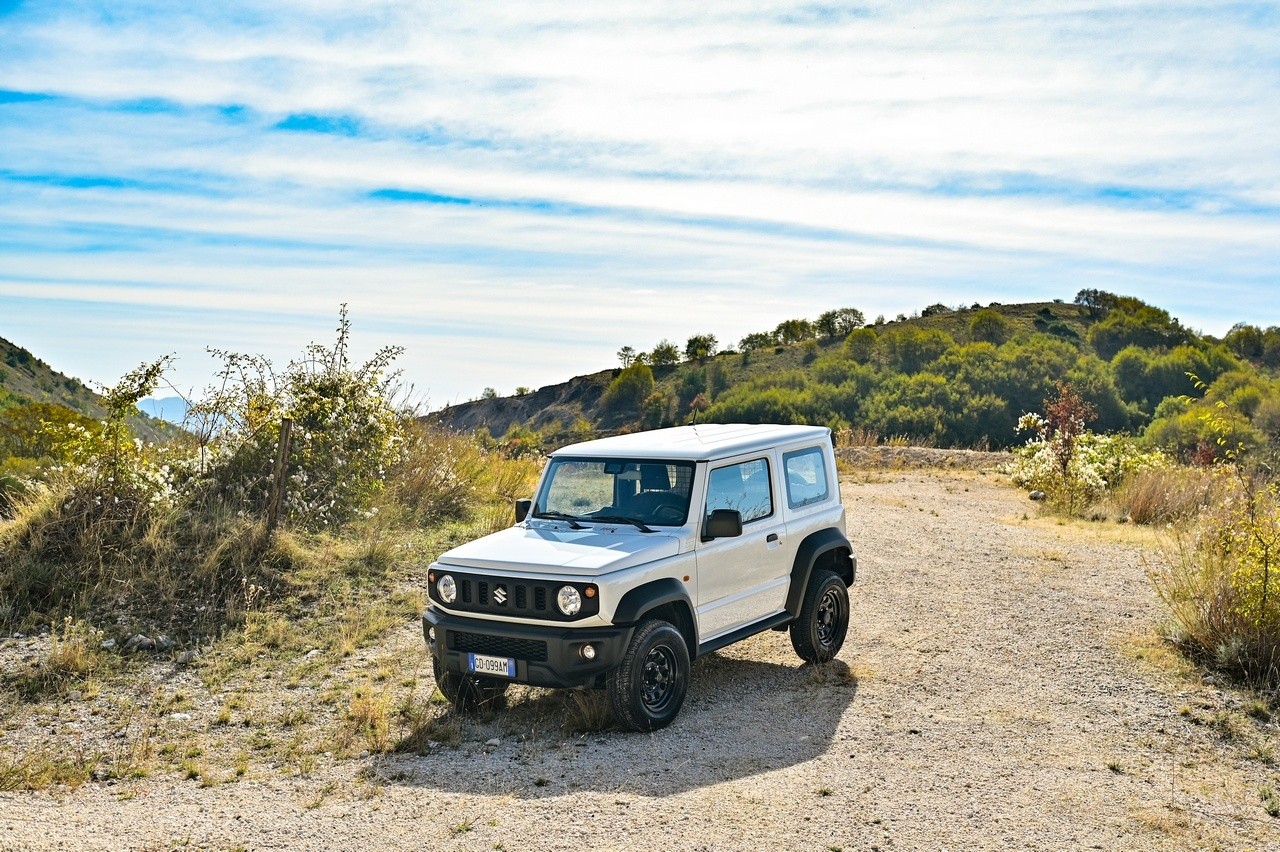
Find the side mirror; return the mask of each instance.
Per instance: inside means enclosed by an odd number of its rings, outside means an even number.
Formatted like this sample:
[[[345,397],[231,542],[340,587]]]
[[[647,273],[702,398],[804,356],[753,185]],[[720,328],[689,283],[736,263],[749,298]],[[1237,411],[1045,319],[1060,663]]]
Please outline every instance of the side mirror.
[[[533,502],[529,499],[516,499],[514,503],[515,523],[522,523],[529,515]]]
[[[705,521],[702,537],[703,541],[708,541],[719,538],[728,538],[742,536],[742,520],[740,511],[729,509],[714,509]]]

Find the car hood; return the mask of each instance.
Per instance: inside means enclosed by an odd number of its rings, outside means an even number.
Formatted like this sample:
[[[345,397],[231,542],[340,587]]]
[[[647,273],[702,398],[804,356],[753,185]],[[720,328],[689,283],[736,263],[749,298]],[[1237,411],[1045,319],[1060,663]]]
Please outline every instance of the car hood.
[[[590,577],[677,555],[680,541],[674,536],[661,533],[644,533],[626,528],[595,526],[581,530],[541,524],[512,527],[467,543],[448,551],[439,557],[438,564],[483,570]]]

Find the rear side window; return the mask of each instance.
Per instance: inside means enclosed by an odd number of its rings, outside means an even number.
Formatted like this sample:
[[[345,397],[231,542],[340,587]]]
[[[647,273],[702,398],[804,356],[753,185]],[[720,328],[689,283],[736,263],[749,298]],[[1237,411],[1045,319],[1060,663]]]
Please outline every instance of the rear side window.
[[[826,500],[829,494],[828,479],[825,456],[820,446],[784,454],[783,461],[789,507],[794,509]]]
[[[774,514],[768,462],[763,458],[711,470],[709,478],[707,500],[707,515],[716,509],[731,509],[739,511],[745,524]]]

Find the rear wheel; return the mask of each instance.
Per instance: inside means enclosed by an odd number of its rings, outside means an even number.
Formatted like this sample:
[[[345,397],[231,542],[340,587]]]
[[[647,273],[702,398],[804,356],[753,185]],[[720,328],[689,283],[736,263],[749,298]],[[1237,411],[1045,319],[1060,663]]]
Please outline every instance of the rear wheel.
[[[811,663],[824,663],[834,658],[842,646],[847,634],[849,617],[849,602],[847,588],[841,578],[833,572],[824,569],[815,571],[810,578],[799,616],[790,626],[790,635],[795,652],[805,661]]]
[[[510,682],[444,670],[439,660],[433,657],[433,672],[438,689],[459,712],[470,712],[481,711],[501,706],[503,697],[509,686]]]
[[[687,692],[690,666],[687,645],[680,631],[668,622],[652,619],[641,623],[636,629],[621,663],[608,677],[607,690],[615,719],[622,728],[639,731],[653,731],[669,725],[679,712]]]

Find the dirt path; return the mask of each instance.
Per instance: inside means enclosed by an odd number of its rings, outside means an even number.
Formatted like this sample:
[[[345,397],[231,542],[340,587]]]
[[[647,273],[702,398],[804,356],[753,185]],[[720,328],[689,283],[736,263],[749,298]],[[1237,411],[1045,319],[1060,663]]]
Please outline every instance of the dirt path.
[[[1033,511],[1021,493],[969,472],[884,472],[844,486],[860,571],[852,596],[855,627],[838,662],[816,670],[799,666],[784,633],[768,633],[697,662],[687,707],[672,728],[653,734],[565,734],[554,728],[558,694],[534,696],[487,722],[468,722],[458,747],[443,746],[424,757],[396,756],[330,762],[303,779],[253,778],[205,787],[169,775],[115,786],[92,783],[74,792],[0,794],[0,849],[311,849],[606,850],[1205,849],[1280,849],[1280,821],[1267,817],[1258,797],[1263,784],[1280,788],[1280,773],[1255,753],[1271,733],[1253,724],[1247,737],[1223,738],[1237,697],[1188,679],[1149,636],[1160,615],[1143,575],[1140,547],[1111,539],[1132,533],[1122,528],[1061,526],[1022,518]],[[413,625],[392,641],[421,642]]]

